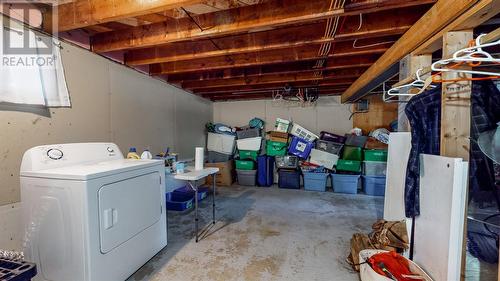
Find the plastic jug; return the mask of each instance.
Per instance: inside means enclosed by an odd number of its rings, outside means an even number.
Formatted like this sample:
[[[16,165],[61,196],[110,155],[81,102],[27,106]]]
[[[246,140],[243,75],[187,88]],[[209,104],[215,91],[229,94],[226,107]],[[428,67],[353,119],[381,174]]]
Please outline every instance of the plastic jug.
[[[139,158],[144,159],[152,159],[153,157],[149,150],[147,149],[145,149],[141,155],[141,157]]]
[[[129,150],[128,154],[127,155],[127,159],[140,159],[139,155],[138,155],[135,147],[131,147]]]

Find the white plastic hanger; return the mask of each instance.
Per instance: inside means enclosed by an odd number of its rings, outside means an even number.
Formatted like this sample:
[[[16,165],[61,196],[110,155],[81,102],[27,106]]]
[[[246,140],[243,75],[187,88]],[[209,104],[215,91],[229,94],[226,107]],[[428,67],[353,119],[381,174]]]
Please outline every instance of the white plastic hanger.
[[[416,80],[408,84],[407,84],[392,88],[387,91],[384,90],[383,98],[384,102],[397,102],[397,100],[393,99],[392,98],[392,97],[397,96],[413,96],[422,92],[425,91],[426,88],[430,86],[429,84],[425,81],[421,79],[420,75],[423,69],[421,68],[417,70],[416,75]],[[402,89],[406,89],[408,88],[418,88],[420,92],[416,93],[402,93],[400,92]]]
[[[490,76],[500,76],[500,72],[492,72],[473,70],[460,69],[444,68],[443,67],[451,63],[463,63],[463,62],[471,64],[484,63],[495,63],[500,64],[500,59],[495,58],[490,54],[482,49],[482,48],[493,46],[500,45],[500,40],[495,41],[490,43],[481,44],[481,38],[487,34],[482,34],[476,38],[476,45],[472,47],[465,48],[454,53],[452,58],[448,59],[445,59],[434,62],[431,66],[432,71],[445,72],[454,72],[474,74]]]

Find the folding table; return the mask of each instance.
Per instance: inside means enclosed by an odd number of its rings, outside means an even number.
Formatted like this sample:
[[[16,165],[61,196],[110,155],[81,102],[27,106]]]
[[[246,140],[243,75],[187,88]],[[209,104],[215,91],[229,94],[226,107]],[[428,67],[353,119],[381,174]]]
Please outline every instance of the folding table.
[[[174,175],[174,179],[183,180],[187,181],[190,188],[195,191],[195,222],[196,244],[198,241],[199,236],[198,229],[198,220],[199,222],[198,213],[198,188],[196,185],[196,181],[207,177],[212,175],[212,184],[213,196],[212,200],[213,214],[213,224],[215,224],[215,199],[216,179],[216,175],[220,169],[215,167],[205,168],[201,170],[197,170],[193,167],[187,167],[186,169],[188,172]]]

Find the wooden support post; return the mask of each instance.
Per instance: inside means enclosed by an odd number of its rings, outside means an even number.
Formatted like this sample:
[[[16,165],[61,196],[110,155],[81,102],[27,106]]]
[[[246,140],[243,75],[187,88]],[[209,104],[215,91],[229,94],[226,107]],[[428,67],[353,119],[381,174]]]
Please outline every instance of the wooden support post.
[[[442,84],[441,139],[440,148],[442,156],[455,157],[463,158],[465,162],[469,160],[470,148],[471,104],[471,99],[472,81],[461,81],[459,82],[446,82]],[[468,47],[469,41],[473,39],[473,31],[470,30],[455,32],[447,32],[443,37],[443,57],[450,57],[458,50]],[[467,215],[468,211],[466,205],[464,216],[464,236],[462,249],[461,280],[465,280],[466,261]],[[444,80],[455,79],[461,77],[472,77],[468,74],[459,74],[455,72],[445,72],[441,75]],[[466,198],[466,202],[468,202],[468,191]]]
[[[451,82],[443,83],[442,92],[441,142],[441,156],[458,157],[462,158],[466,161],[469,161],[470,143],[469,139],[470,135],[471,115],[471,89],[472,85],[471,81],[462,81],[460,82]],[[459,32],[449,32],[444,35],[443,40],[443,57],[451,57],[455,51],[468,47],[469,41],[473,39],[473,31],[461,31]],[[455,72],[445,72],[442,76],[443,80],[455,79],[461,77],[471,77],[470,75],[458,74]]]
[[[417,56],[413,55],[408,55],[402,59],[400,63],[400,72],[399,77],[400,81],[405,79],[415,74],[417,70],[431,65],[432,61],[432,55],[421,55]],[[406,103],[399,103],[398,108],[398,132],[406,132],[410,131],[410,127],[405,112]],[[405,96],[400,96],[398,101],[407,101],[411,97]],[[421,79],[424,80],[427,78],[428,74],[422,76]]]

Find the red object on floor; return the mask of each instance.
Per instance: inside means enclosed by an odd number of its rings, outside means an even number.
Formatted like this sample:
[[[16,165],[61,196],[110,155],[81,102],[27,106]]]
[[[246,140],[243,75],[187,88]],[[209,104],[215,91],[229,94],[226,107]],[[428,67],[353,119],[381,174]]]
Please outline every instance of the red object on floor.
[[[386,252],[373,255],[368,260],[368,262],[376,273],[386,277],[391,278],[387,273],[387,270],[394,277],[399,281],[407,281],[424,280],[423,278],[419,279],[403,277],[402,275],[413,275],[409,268],[409,261],[405,258],[395,252]]]

